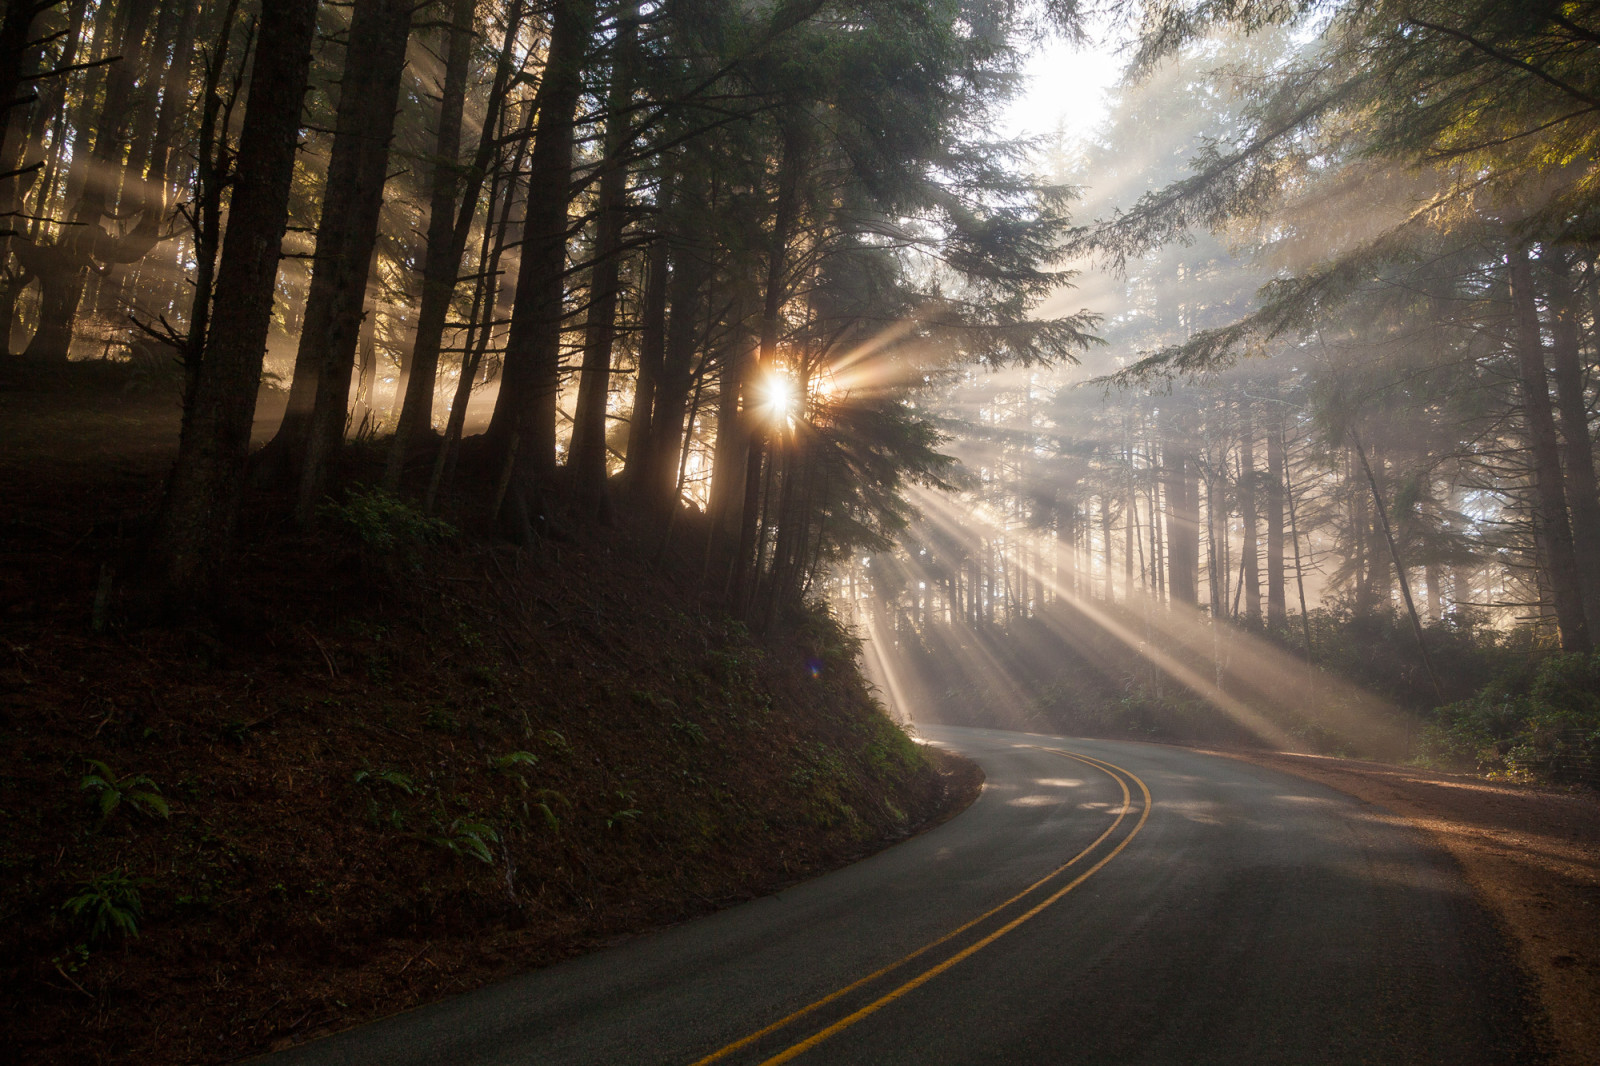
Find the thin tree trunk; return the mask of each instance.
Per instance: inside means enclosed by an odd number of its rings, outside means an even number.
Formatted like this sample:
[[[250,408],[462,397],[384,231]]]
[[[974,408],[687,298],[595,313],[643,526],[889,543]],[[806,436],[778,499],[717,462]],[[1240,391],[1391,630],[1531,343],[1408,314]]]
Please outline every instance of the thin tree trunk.
[[[354,7],[340,97],[337,130],[330,156],[324,210],[318,227],[317,261],[307,299],[300,351],[311,347],[316,390],[306,436],[295,509],[296,521],[309,525],[325,492],[329,469],[342,444],[347,423],[349,392],[362,308],[375,249],[401,76],[404,66],[414,0],[362,0]]]
[[[227,237],[222,252],[211,332],[199,371],[192,408],[186,412],[177,457],[158,522],[157,553],[170,604],[186,606],[204,604],[215,597],[242,499],[245,463],[275,289],[282,237],[287,223],[289,198],[316,19],[317,0],[276,0],[262,10],[249,102],[241,130],[237,180]]]
[[[632,4],[619,20],[613,44],[612,80],[608,90],[605,142],[597,199],[595,246],[579,388],[574,411],[573,437],[569,457],[575,497],[602,511],[606,477],[606,416],[610,391],[612,351],[616,330],[616,313],[620,288],[620,252],[627,215],[626,185],[628,172],[622,161],[632,139],[632,119],[629,109],[632,99],[639,24],[638,6]]]
[[[664,356],[668,291],[668,267],[669,243],[664,235],[658,235],[651,244],[646,259],[644,292],[642,301],[637,369],[625,461],[625,474],[630,492],[641,491],[648,475],[649,458],[648,454],[657,384],[661,374]]]
[[[1259,566],[1258,515],[1255,496],[1256,484],[1253,413],[1248,398],[1241,397],[1239,402],[1240,418],[1239,432],[1240,448],[1239,500],[1243,535],[1240,558],[1245,621],[1253,628],[1259,628],[1262,621],[1260,573]]]
[[[1418,615],[1388,516],[1387,509],[1371,466],[1358,436],[1352,427],[1351,436],[1373,496],[1374,508],[1377,513],[1418,647],[1437,699],[1443,704],[1444,698],[1439,677],[1427,648],[1420,619]]]
[[[1281,406],[1274,411],[1267,428],[1267,466],[1265,488],[1267,536],[1266,547],[1267,591],[1267,625],[1272,632],[1281,632],[1287,625],[1286,595],[1284,565],[1284,495],[1285,465],[1283,431],[1284,414]]]
[[[1579,334],[1581,313],[1571,280],[1569,264],[1557,253],[1549,253],[1545,259],[1553,278],[1550,294],[1553,372],[1560,423],[1562,457],[1574,552],[1587,628],[1591,635],[1600,633],[1600,506],[1584,383],[1584,372]]]
[[[1199,535],[1197,490],[1192,472],[1193,461],[1188,454],[1176,414],[1165,404],[1161,413],[1162,459],[1166,477],[1166,499],[1168,507],[1168,582],[1173,602],[1193,607],[1198,605],[1198,569]]]
[[[475,0],[454,0],[451,23],[446,32],[446,54],[430,179],[429,215],[416,324],[408,370],[397,387],[402,403],[383,478],[384,487],[398,489],[408,451],[431,429],[434,394],[443,335],[465,245],[456,243],[455,214],[462,176],[459,165],[462,124],[473,39]],[[493,125],[486,125],[482,140],[487,141]],[[476,188],[471,207],[476,208]]]
[[[574,146],[575,114],[581,90],[585,53],[594,16],[593,0],[555,0],[551,12],[550,44],[544,74],[536,96],[537,126],[530,158],[529,192],[520,265],[499,393],[487,435],[489,458],[496,467],[505,460],[513,434],[520,442],[517,454],[518,486],[552,477],[556,467],[556,416],[560,377],[560,346],[565,306],[565,283]]]
[[[1515,318],[1514,340],[1534,465],[1535,523],[1547,543],[1549,580],[1563,651],[1588,652],[1593,642],[1587,627],[1571,526],[1569,522],[1556,428],[1551,407],[1544,352],[1529,260],[1525,247],[1513,246],[1507,253]]]

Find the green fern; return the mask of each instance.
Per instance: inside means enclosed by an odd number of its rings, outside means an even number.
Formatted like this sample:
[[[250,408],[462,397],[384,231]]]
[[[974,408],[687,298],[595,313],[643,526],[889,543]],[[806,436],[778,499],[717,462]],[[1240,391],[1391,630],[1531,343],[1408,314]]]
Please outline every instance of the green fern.
[[[139,888],[149,883],[147,879],[129,877],[120,867],[79,884],[80,891],[65,901],[61,908],[85,933],[91,943],[109,939],[115,934],[130,938],[138,937],[138,922],[142,917],[142,901]]]
[[[84,762],[88,772],[81,779],[80,790],[90,792],[102,825],[118,807],[125,803],[132,809],[150,817],[165,819],[170,818],[170,807],[154,780],[144,774],[120,775],[104,761],[85,758]]]

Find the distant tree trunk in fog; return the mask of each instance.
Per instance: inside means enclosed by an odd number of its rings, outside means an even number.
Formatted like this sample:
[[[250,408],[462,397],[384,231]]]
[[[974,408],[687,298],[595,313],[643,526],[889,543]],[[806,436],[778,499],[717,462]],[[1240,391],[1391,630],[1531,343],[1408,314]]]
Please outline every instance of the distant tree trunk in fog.
[[[475,5],[473,0],[456,0],[442,95],[431,186],[429,225],[423,270],[422,291],[411,355],[397,384],[397,396],[403,397],[383,483],[392,489],[399,485],[408,451],[431,425],[439,359],[450,306],[482,186],[492,162],[509,80],[513,73],[515,44],[524,8],[520,0],[510,10],[474,158],[463,173],[458,164],[467,79],[469,74]],[[484,308],[486,318],[493,320],[492,305]],[[470,361],[465,349],[462,355],[463,368]],[[493,220],[485,218],[485,236]],[[488,279],[480,279],[480,292]]]
[[[1558,438],[1550,401],[1544,350],[1527,248],[1513,244],[1507,257],[1515,321],[1513,338],[1533,460],[1536,528],[1544,539],[1551,598],[1564,652],[1589,651],[1593,641],[1588,631],[1561,466]]]
[[[1103,578],[1101,596],[1108,603],[1115,603],[1114,570],[1112,559],[1113,544],[1111,496],[1103,493],[1099,498],[1099,506],[1102,542],[1102,562]]]
[[[1269,420],[1267,430],[1267,466],[1265,488],[1267,531],[1266,554],[1267,576],[1267,623],[1269,628],[1276,633],[1287,626],[1286,596],[1284,562],[1284,491],[1285,471],[1283,407],[1277,406]]]
[[[1354,450],[1347,446],[1345,450],[1345,465],[1348,472],[1344,485],[1349,496],[1350,527],[1349,532],[1349,553],[1355,589],[1353,604],[1356,615],[1364,618],[1371,615],[1375,606],[1376,565],[1369,550],[1374,525],[1369,516],[1370,493],[1360,484],[1360,473]]]
[[[656,389],[664,355],[667,303],[669,243],[664,235],[658,235],[651,243],[646,257],[644,288],[640,313],[640,331],[634,393],[625,458],[625,480],[630,493],[641,493],[647,474],[648,450]],[[660,195],[662,213],[670,208],[671,189],[667,188]],[[719,419],[719,444],[721,423]]]
[[[374,392],[376,381],[376,366],[378,357],[376,339],[377,302],[369,299],[365,302],[359,336],[357,360],[358,368],[357,398],[352,413],[352,419],[357,432],[372,430],[375,414]]]
[[[397,382],[400,410],[383,480],[385,487],[398,488],[407,452],[431,428],[433,403],[442,340],[464,247],[455,243],[455,212],[460,181],[459,160],[462,125],[473,38],[474,0],[453,0],[451,23],[446,31],[445,64],[429,179],[429,212],[416,326],[411,353]]]
[[[347,423],[350,385],[387,176],[389,152],[414,0],[358,0],[352,12],[337,118],[317,236],[316,259],[309,288],[295,370],[295,386],[308,374],[313,392],[309,413],[303,407],[293,423],[287,412],[279,433],[292,465],[299,456],[299,481],[295,509],[297,521],[308,524],[325,490],[328,469],[343,440]]]
[[[1211,617],[1217,621],[1227,617],[1229,576],[1224,549],[1226,522],[1226,498],[1221,486],[1222,476],[1214,470],[1206,479],[1206,510],[1208,603]]]
[[[1385,541],[1390,562],[1406,608],[1420,656],[1430,679],[1436,698],[1443,704],[1444,698],[1441,682],[1428,651],[1419,614],[1412,596],[1406,570],[1400,554],[1395,534],[1388,515],[1388,509],[1360,439],[1352,428],[1351,437],[1373,497],[1374,510]]]
[[[708,551],[717,543],[724,543],[737,535],[738,506],[742,496],[750,432],[748,412],[754,406],[752,372],[757,356],[758,338],[744,329],[731,341],[720,371],[716,438],[709,509],[712,524],[708,532]],[[745,321],[742,307],[737,307],[730,318],[741,323]]]
[[[180,608],[212,600],[239,511],[251,426],[273,304],[280,249],[285,227],[316,18],[317,0],[277,0],[265,6],[260,18],[249,100],[242,124],[230,223],[222,252],[210,332],[183,427],[177,457],[158,522],[156,552],[170,605]]]
[[[1586,627],[1592,638],[1600,632],[1600,508],[1584,378],[1584,368],[1580,346],[1580,324],[1584,313],[1572,284],[1570,266],[1560,253],[1549,252],[1545,261],[1552,276],[1550,296],[1553,371],[1560,422],[1562,455],[1575,558],[1585,612]]]
[[[1259,627],[1262,621],[1259,552],[1258,514],[1255,500],[1257,482],[1255,462],[1253,413],[1248,399],[1241,396],[1239,403],[1240,419],[1239,432],[1240,452],[1239,497],[1242,531],[1240,563],[1242,574],[1243,617],[1251,627]]]
[[[557,397],[560,386],[560,356],[576,111],[582,87],[582,72],[594,14],[593,0],[554,0],[551,11],[549,53],[536,98],[537,122],[529,163],[529,190],[519,270],[499,392],[487,436],[491,461],[503,465],[516,439],[517,492],[530,479],[548,479],[555,471]]]
[[[597,195],[594,254],[582,360],[569,458],[574,496],[592,510],[600,506],[606,488],[606,416],[610,389],[612,350],[616,332],[616,315],[620,286],[620,254],[627,213],[626,188],[628,169],[622,164],[631,140],[633,118],[629,109],[632,99],[639,24],[637,5],[628,5],[621,13],[612,45],[612,73],[607,99],[606,130]]]
[[[93,71],[80,104],[67,190],[68,222],[53,245],[40,245],[30,253],[31,265],[40,283],[39,321],[25,354],[54,362],[67,360],[78,313],[88,275],[97,255],[104,256],[110,252],[110,237],[100,226],[100,220],[112,211],[113,174],[120,173],[134,83],[155,0],[129,0],[114,20],[119,61]],[[102,83],[105,90],[99,117],[93,125],[86,121]],[[96,30],[97,50],[108,22],[102,10]]]
[[[643,480],[643,501],[648,509],[661,517],[669,516],[676,505],[677,470],[682,449],[686,446],[684,422],[693,376],[692,367],[706,304],[705,283],[712,271],[699,248],[693,247],[688,239],[679,235],[672,243],[672,272],[668,287],[669,311],[661,373],[657,382]]]
[[[1182,427],[1168,403],[1162,411],[1162,455],[1166,476],[1166,498],[1168,509],[1168,579],[1172,602],[1192,607],[1198,604],[1198,571],[1199,549],[1198,496],[1193,459],[1189,454]]]

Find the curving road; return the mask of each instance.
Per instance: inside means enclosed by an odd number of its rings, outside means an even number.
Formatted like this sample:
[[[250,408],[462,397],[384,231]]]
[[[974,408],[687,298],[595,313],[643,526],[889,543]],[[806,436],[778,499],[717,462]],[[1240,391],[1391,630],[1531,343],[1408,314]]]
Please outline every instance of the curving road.
[[[860,863],[769,897],[626,944],[273,1056],[273,1066],[362,1063],[402,1064],[991,1063],[1020,1064],[1438,1064],[1498,1066],[1537,1061],[1517,975],[1497,934],[1449,861],[1418,835],[1343,794],[1251,765],[1168,747],[929,726],[927,737],[977,759],[988,775],[983,795],[959,818]]]

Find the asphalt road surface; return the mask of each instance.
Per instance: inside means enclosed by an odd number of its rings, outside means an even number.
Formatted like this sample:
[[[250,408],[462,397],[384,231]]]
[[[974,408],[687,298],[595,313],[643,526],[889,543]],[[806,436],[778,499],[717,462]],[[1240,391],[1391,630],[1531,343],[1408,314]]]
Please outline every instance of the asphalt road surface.
[[[1436,1064],[1498,1066],[1537,1061],[1519,980],[1500,937],[1447,858],[1375,808],[1315,784],[1250,765],[1166,747],[971,729],[926,728],[927,737],[976,758],[988,776],[981,798],[951,822],[854,865],[783,892],[607,950],[322,1040],[265,1060],[275,1066],[323,1064],[644,1064],[749,1063],[948,1064]]]

